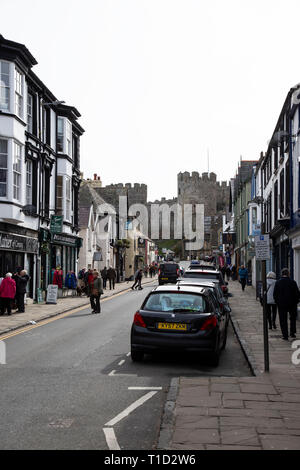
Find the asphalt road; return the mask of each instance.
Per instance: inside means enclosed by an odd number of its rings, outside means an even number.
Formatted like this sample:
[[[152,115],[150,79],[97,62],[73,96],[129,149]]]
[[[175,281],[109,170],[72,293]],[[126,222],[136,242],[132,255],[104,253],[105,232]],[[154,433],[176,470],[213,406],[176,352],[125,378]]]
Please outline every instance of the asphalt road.
[[[197,358],[185,356],[146,357],[143,363],[132,363],[130,357],[130,331],[133,315],[140,306],[145,295],[152,287],[147,287],[142,291],[128,292],[103,301],[101,315],[91,314],[88,308],[6,339],[6,365],[0,365],[0,449],[117,449],[154,449],[157,442],[163,408],[171,378],[182,376],[245,376],[251,373],[230,327],[226,350],[222,353],[219,368],[211,368]]]

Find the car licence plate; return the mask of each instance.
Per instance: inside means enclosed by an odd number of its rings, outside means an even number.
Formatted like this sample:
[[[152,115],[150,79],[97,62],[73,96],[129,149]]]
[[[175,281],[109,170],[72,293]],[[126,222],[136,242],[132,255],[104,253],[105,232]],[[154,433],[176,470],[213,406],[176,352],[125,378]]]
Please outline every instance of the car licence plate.
[[[161,280],[167,280],[169,279],[165,277],[163,278],[162,276]]]
[[[174,323],[158,323],[158,329],[171,330],[176,330],[185,331],[187,330],[187,326],[186,324]]]

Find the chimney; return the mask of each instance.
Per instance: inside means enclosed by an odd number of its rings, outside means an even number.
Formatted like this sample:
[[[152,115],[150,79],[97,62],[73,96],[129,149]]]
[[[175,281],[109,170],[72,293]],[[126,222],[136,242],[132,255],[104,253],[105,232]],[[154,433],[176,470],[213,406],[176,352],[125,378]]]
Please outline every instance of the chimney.
[[[97,179],[97,174],[95,172],[94,177],[94,181],[98,180]]]

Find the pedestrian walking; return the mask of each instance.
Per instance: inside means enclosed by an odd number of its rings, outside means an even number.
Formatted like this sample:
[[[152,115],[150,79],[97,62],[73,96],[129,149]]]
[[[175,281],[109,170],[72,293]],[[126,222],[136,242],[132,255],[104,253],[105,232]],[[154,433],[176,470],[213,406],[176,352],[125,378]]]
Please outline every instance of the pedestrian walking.
[[[230,281],[231,277],[231,266],[229,265],[226,266],[226,271],[225,271],[226,273],[227,281]]]
[[[134,278],[135,281],[131,288],[132,290],[137,289],[141,290],[143,289],[141,283],[143,274],[143,270],[142,269],[138,269],[135,273]]]
[[[17,312],[15,313],[24,313],[25,311],[25,304],[24,300],[26,292],[27,282],[28,284],[29,277],[26,270],[22,270],[20,273],[15,275],[16,289],[16,298]]]
[[[107,279],[109,280],[109,284],[110,290],[115,288],[116,273],[115,269],[110,266],[107,272]]]
[[[106,265],[102,271],[101,270],[101,275],[103,282],[103,288],[106,289],[107,279],[108,272],[106,267]]]
[[[236,281],[237,277],[237,269],[235,265],[232,265],[231,270],[232,275],[231,273],[231,275],[232,281]]]
[[[245,289],[245,288],[248,278],[248,270],[244,267],[246,266],[242,265],[239,270],[238,273],[240,281],[242,288],[243,292]]]
[[[274,289],[276,282],[276,274],[273,272],[269,272],[267,275],[267,306],[266,304],[267,312],[267,316],[269,327],[270,330],[278,328],[276,326],[276,324],[277,306],[274,299]]]
[[[12,273],[7,273],[0,286],[0,311],[1,315],[4,315],[6,310],[8,315],[11,315],[11,305],[16,294],[16,284],[14,280],[12,278]]]
[[[93,274],[93,279],[89,282],[88,287],[88,294],[90,298],[90,302],[92,310],[92,313],[96,313],[96,314],[101,312],[100,299],[100,298],[103,293],[103,283],[101,277],[99,277],[99,275],[98,271],[94,271]]]
[[[300,300],[300,292],[298,286],[296,282],[290,278],[290,274],[288,269],[284,268],[281,272],[281,278],[277,280],[275,284],[273,296],[278,308],[279,317],[283,340],[288,340],[288,312],[290,319],[290,336],[295,339],[296,335],[296,329],[297,309],[297,305]]]

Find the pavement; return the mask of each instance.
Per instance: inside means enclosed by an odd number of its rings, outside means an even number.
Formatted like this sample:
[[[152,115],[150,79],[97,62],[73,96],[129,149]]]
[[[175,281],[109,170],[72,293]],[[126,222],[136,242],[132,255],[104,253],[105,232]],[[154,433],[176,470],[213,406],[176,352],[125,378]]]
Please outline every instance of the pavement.
[[[232,323],[253,375],[249,377],[181,377],[173,380],[165,408],[158,448],[185,450],[300,450],[300,365],[292,363],[292,354],[298,351],[291,346],[295,340],[286,342],[281,339],[281,331],[277,317],[277,330],[269,331],[270,371],[264,373],[263,317],[260,303],[256,300],[255,289],[247,286],[243,293],[239,283],[231,281],[228,288],[233,295],[229,300],[232,310],[231,317]],[[297,320],[297,326],[300,339],[300,322]]]
[[[1,339],[1,335],[28,325],[32,322],[37,323],[41,321],[84,306],[89,305],[90,302],[88,297],[84,295],[83,297],[75,296],[64,297],[57,299],[57,304],[35,303],[31,303],[25,306],[25,313],[12,313],[11,317],[6,314],[4,316],[0,316],[0,341]],[[134,281],[127,281],[115,284],[115,289],[110,290],[108,286],[101,298],[102,299],[113,296],[121,292],[124,292],[130,289]],[[157,279],[157,276],[152,278],[142,278],[142,285],[150,283]]]

